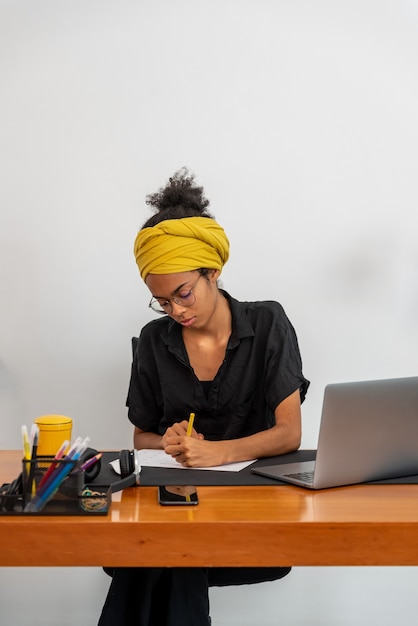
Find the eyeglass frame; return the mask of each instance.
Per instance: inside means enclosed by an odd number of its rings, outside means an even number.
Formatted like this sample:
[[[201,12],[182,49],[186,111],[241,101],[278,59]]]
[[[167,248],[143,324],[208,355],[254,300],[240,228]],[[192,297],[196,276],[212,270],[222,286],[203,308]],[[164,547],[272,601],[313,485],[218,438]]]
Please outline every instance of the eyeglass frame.
[[[152,309],[155,313],[162,314],[166,315],[171,313],[173,309],[171,302],[172,301],[179,306],[189,307],[193,305],[196,301],[196,297],[194,293],[194,290],[199,280],[204,274],[200,272],[198,277],[191,288],[187,290],[187,294],[179,298],[178,294],[170,298],[165,298],[164,303],[169,307],[167,311],[164,309],[164,305],[159,304],[159,299],[154,296],[153,295],[150,301],[148,307]],[[189,303],[185,303],[183,299],[188,298],[193,295],[193,300]],[[153,307],[154,303],[161,307],[161,311]],[[182,288],[178,288],[181,290]]]

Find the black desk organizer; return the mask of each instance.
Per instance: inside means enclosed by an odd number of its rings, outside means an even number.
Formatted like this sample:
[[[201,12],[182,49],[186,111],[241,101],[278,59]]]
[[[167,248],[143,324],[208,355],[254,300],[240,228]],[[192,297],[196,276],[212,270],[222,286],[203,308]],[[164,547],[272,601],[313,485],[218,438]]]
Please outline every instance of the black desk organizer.
[[[84,483],[84,473],[77,462],[66,460],[55,461],[53,457],[40,456],[34,461],[22,460],[22,472],[12,483],[2,486],[0,493],[0,515],[19,516],[70,515],[78,516],[93,515],[105,515],[109,512],[111,504],[111,490],[109,485],[101,485],[97,484],[91,485]],[[71,465],[71,469],[58,487],[52,498],[48,500],[40,511],[27,512],[24,510],[26,505],[32,498],[32,494],[38,489],[39,485],[52,463],[56,464],[57,470],[66,465]]]

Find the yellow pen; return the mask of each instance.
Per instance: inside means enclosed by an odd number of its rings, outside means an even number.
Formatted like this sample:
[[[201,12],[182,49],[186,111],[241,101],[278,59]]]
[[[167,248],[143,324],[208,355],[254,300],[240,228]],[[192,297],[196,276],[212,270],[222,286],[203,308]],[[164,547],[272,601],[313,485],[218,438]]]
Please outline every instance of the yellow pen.
[[[21,428],[22,432],[23,446],[24,457],[28,462],[31,458],[31,452],[28,433],[27,427],[24,424]]]
[[[195,415],[194,413],[190,413],[187,430],[186,434],[187,436],[191,436],[193,428],[193,426]]]

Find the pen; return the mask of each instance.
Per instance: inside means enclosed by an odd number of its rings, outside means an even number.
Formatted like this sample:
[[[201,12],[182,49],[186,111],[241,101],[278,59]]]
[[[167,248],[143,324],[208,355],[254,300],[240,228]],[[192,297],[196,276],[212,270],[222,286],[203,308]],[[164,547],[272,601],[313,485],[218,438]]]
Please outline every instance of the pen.
[[[23,451],[25,463],[25,472],[29,477],[30,471],[30,461],[31,455],[29,439],[27,427],[26,425],[22,425],[21,429],[22,433],[23,447]]]
[[[25,460],[30,460],[31,456],[30,446],[28,432],[26,425],[22,425],[21,430],[22,430],[23,448],[24,456]]]
[[[187,436],[191,436],[193,428],[194,419],[195,417],[195,413],[190,413],[187,430],[186,434]]]
[[[83,442],[76,445],[74,443],[71,449],[64,459],[72,462],[64,464],[54,473],[50,479],[27,505],[24,510],[26,512],[39,512],[44,507],[48,500],[52,498],[65,478],[70,472],[81,455],[87,449],[90,439],[86,437]]]
[[[38,491],[42,487],[49,478],[57,466],[57,462],[62,458],[69,444],[69,440],[65,440],[62,445],[56,454],[48,469],[42,478],[38,486]]]
[[[73,463],[69,464],[66,462],[72,460],[75,454],[83,443],[82,437],[77,437],[76,439],[70,448],[67,455],[61,455],[60,459],[56,459],[50,464],[54,466],[51,472],[48,470],[47,475],[49,473],[48,477],[44,476],[41,482],[38,487],[36,495],[36,500],[43,496],[44,492],[48,489],[50,485],[60,473],[64,469],[69,466],[72,470]],[[60,448],[56,456],[61,452]]]
[[[32,447],[30,457],[29,487],[31,488],[31,493],[34,497],[36,489],[35,476],[35,472],[37,460],[37,453],[39,434],[39,427],[35,424],[33,424],[31,430],[31,441]]]

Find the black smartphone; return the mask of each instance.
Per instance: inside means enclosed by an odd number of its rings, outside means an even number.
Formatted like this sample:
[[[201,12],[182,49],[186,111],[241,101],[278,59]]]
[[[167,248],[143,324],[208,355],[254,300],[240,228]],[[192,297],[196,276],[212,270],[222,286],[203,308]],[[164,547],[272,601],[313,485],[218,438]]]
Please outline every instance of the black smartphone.
[[[177,486],[167,485],[167,486],[158,486],[158,500],[160,504],[165,506],[180,505],[198,505],[198,497],[196,487],[192,486]]]

